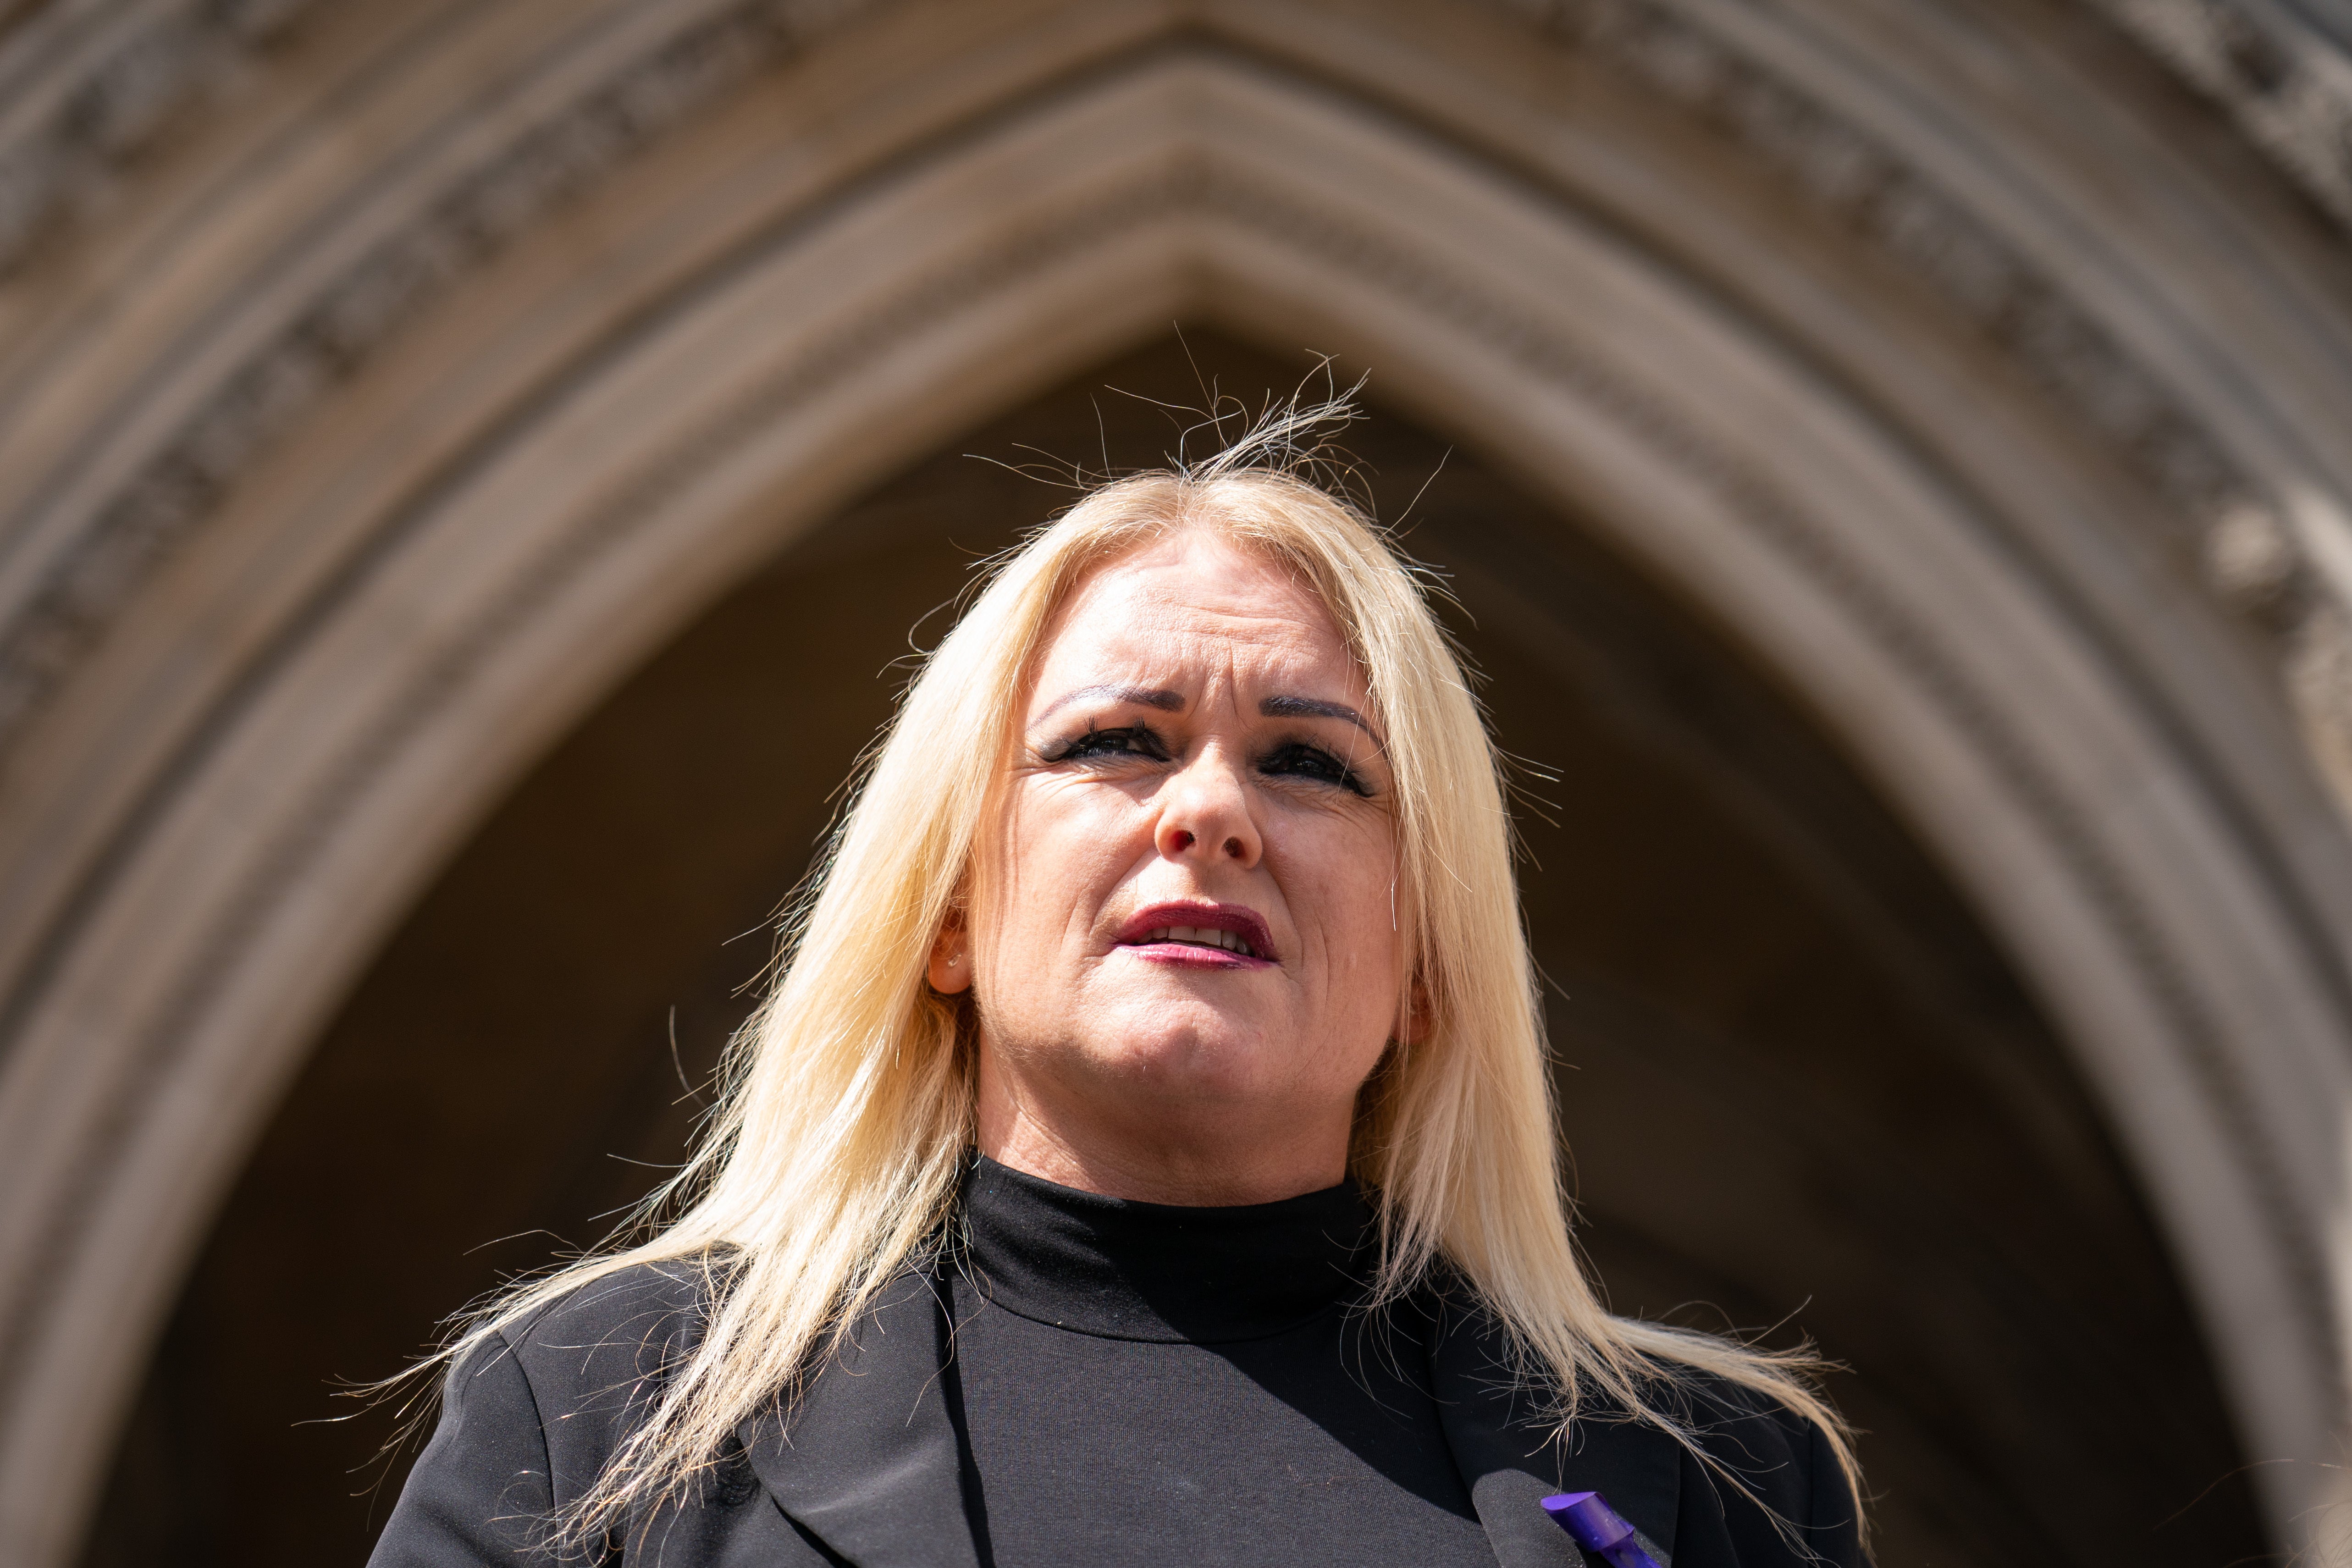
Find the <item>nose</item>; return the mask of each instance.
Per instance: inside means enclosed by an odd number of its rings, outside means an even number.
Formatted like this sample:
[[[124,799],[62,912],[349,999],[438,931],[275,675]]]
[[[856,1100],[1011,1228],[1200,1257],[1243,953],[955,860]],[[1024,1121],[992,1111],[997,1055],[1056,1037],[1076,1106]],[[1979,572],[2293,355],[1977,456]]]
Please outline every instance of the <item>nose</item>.
[[[1162,856],[1173,859],[1198,855],[1251,868],[1258,863],[1263,847],[1245,780],[1220,748],[1207,749],[1169,780],[1160,792],[1155,846]]]

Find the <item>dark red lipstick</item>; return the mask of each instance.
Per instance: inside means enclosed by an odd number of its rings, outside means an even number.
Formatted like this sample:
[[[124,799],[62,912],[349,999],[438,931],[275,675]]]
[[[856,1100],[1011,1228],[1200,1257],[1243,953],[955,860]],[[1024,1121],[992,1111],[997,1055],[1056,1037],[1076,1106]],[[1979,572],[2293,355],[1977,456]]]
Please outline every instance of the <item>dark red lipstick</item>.
[[[1121,925],[1118,945],[1146,960],[1197,967],[1227,968],[1272,967],[1277,961],[1268,927],[1263,918],[1245,906],[1187,900],[1152,904],[1138,911]]]

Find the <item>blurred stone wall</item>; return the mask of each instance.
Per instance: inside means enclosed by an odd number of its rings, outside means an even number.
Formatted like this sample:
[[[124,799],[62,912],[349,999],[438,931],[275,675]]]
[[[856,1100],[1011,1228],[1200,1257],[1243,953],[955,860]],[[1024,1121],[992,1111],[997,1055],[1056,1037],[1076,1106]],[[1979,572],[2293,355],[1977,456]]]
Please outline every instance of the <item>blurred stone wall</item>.
[[[1958,967],[2011,993],[2019,1092],[1981,1115],[1995,1144],[2044,1116],[2076,1175],[2053,1214],[2121,1247],[2116,1279],[2174,1278],[2132,1344],[2175,1347],[2192,1323],[2273,1546],[2308,1546],[2331,1526],[2345,1416],[2352,745],[2352,273],[2342,201],[2342,18],[2322,0],[2001,0],[1971,8],[1696,0],[1423,5],[1370,0],[629,0],[319,5],[55,0],[0,9],[0,1538],[26,1563],[74,1558],[108,1473],[136,1478],[177,1376],[210,1377],[188,1334],[259,1219],[250,1184],[306,1132],[307,1086],[390,1047],[379,998],[446,896],[652,661],[957,440],[1187,323],[1249,353],[1320,351],[1371,371],[1385,408],[1510,493],[1454,535],[1537,692],[1644,583],[1780,706],[1765,730],[1838,761],[1763,797],[1811,802],[1805,865],[1906,855],[1912,975]],[[1597,961],[1562,1038],[1649,1041],[1724,1065],[1766,1048],[1717,1018],[1651,1023],[1653,1005],[1741,972],[1735,943],[1706,971],[1637,986]],[[1661,1282],[1717,1269],[1731,1299],[1779,1312],[1694,1198],[1647,1222]],[[1917,1328],[1875,1346],[1883,1380],[1933,1362],[1942,1252],[1908,1262]],[[1747,709],[1671,723],[1673,684],[1612,698],[1620,727],[1707,736]],[[1948,1368],[1886,1406],[1925,1431],[2008,1419],[1916,1402]],[[1969,1164],[1958,1144],[1905,1167],[1941,1191]],[[685,959],[651,965],[646,992],[699,994]],[[2045,1282],[2035,1311],[2104,1300],[2087,1285]],[[1785,983],[1819,1007],[1832,983],[1790,960]],[[581,1140],[635,1090],[584,1099]],[[1855,1203],[1873,1178],[1843,1166],[1821,1179]],[[830,743],[793,764],[817,777],[846,764]],[[1674,865],[1663,828],[1625,867]],[[1537,571],[1554,551],[1617,566]]]

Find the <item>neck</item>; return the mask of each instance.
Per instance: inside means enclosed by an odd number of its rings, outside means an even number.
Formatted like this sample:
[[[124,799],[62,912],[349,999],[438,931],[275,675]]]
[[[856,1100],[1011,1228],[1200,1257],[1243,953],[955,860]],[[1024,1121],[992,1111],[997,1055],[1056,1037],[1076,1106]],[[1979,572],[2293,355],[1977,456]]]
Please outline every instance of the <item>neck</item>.
[[[1346,1179],[1349,1126],[1343,1119],[1336,1127],[1305,1124],[1255,1137],[1193,1129],[1183,1117],[1128,1118],[1093,1114],[1055,1114],[1042,1096],[1019,1090],[983,1062],[977,1109],[977,1141],[981,1152],[1004,1166],[1065,1187],[1133,1202],[1202,1207],[1267,1204],[1332,1188]]]

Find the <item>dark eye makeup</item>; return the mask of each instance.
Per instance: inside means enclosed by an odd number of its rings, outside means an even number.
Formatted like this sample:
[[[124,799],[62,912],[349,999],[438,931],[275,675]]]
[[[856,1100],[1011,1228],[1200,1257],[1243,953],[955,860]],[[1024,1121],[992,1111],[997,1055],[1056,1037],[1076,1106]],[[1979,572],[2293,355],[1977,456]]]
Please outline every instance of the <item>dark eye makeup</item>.
[[[1168,761],[1170,753],[1162,739],[1148,726],[1139,725],[1103,729],[1092,729],[1041,752],[1044,760],[1050,763],[1108,756],[1137,756],[1154,761]]]
[[[1147,724],[1092,729],[1040,750],[1041,760],[1049,764],[1105,758],[1137,758],[1156,762],[1170,761],[1171,754],[1164,740]],[[1331,751],[1310,742],[1293,739],[1278,742],[1258,759],[1257,770],[1267,776],[1298,778],[1334,785],[1368,799],[1373,792],[1364,777]]]
[[[1279,743],[1259,760],[1259,771],[1269,775],[1301,777],[1335,784],[1367,799],[1372,792],[1363,777],[1333,752],[1318,745],[1300,741],[1288,741]]]

